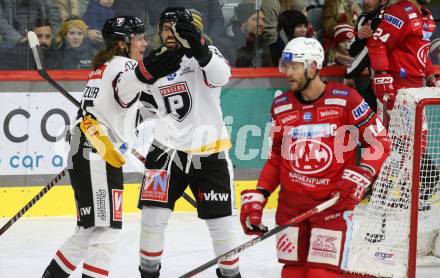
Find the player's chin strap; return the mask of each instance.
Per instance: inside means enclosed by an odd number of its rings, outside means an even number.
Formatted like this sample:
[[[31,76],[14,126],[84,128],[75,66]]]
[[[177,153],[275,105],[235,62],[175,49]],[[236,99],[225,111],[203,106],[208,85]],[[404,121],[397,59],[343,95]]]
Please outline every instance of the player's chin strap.
[[[320,70],[318,68],[315,74],[312,78],[308,78],[307,76],[307,72],[309,68],[305,68],[307,69],[304,69],[304,75],[307,81],[306,82],[302,88],[299,90],[295,92],[299,94],[307,88],[310,82],[311,81],[315,79],[318,75]]]

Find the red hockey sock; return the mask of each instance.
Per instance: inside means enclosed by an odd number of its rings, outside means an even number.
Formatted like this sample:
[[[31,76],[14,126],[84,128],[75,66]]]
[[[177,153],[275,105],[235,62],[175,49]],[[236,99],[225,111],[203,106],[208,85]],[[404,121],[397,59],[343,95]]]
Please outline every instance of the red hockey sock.
[[[342,273],[333,271],[328,269],[320,268],[308,268],[307,271],[307,276],[305,276],[303,277],[314,278],[318,277],[333,278],[339,278],[343,277]]]
[[[304,265],[294,266],[296,265],[284,265],[281,272],[281,278],[287,278],[302,277],[306,277],[307,273],[307,267]]]

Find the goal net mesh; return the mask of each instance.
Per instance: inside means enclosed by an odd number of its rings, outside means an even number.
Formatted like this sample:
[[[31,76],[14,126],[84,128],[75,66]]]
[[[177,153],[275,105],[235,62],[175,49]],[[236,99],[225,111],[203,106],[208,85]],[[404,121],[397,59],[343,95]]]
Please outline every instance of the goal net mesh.
[[[342,268],[347,271],[383,277],[407,277],[409,246],[410,240],[418,240],[410,237],[410,224],[411,206],[411,193],[414,159],[420,160],[420,173],[419,177],[418,230],[419,237],[426,237],[440,228],[440,213],[439,209],[440,199],[440,89],[435,88],[400,89],[395,106],[390,115],[389,135],[391,142],[391,153],[384,163],[372,190],[372,194],[366,207],[358,206],[355,211],[354,218],[355,227],[351,236],[351,240],[347,249],[346,259],[342,263]],[[422,125],[416,129],[416,106],[422,99],[436,99],[437,104],[431,104],[424,107],[422,115]],[[421,251],[422,246],[418,246],[418,253],[429,254],[429,243]],[[421,136],[423,143],[419,146],[414,146],[414,140],[417,136]]]

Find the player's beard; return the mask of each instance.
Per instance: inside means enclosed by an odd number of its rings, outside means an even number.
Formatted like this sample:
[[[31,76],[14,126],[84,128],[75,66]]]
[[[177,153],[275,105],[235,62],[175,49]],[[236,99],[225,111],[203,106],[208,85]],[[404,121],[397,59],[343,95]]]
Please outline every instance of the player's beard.
[[[305,83],[306,85],[306,80],[304,76],[302,76],[298,79],[294,79],[293,81],[295,82],[291,83],[290,82],[290,87],[291,91],[296,92],[304,89]]]
[[[167,47],[168,50],[173,51],[178,51],[181,47],[180,43],[173,37],[171,36],[169,36],[163,40],[163,44]]]

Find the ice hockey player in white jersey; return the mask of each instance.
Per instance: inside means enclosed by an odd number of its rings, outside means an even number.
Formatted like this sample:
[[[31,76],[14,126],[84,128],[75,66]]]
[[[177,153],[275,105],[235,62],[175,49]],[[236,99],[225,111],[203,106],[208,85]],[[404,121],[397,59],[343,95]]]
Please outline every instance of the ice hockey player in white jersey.
[[[231,145],[223,120],[220,104],[220,88],[227,83],[231,75],[230,67],[216,47],[207,45],[193,23],[193,19],[189,10],[182,8],[167,8],[161,13],[159,25],[162,42],[169,50],[183,54],[181,66],[179,70],[159,80],[148,88],[150,94],[140,100],[145,102],[147,112],[152,107],[158,108],[159,112],[155,127],[152,145],[147,153],[144,175],[139,200],[139,206],[142,210],[140,252],[140,270],[142,278],[158,277],[161,266],[161,257],[164,246],[164,232],[176,201],[188,186],[196,197],[198,217],[206,221],[210,234],[215,255],[219,255],[237,246],[238,231],[237,226],[238,221],[235,216],[235,200],[232,165],[227,152]],[[237,256],[224,261],[220,261],[217,270],[217,277],[240,277]]]
[[[146,46],[144,25],[140,19],[131,16],[110,18],[104,25],[102,33],[107,47],[94,56],[93,69],[89,76],[81,102],[81,107],[78,113],[78,120],[72,132],[68,162],[69,174],[74,192],[77,211],[77,226],[73,235],[66,240],[56,253],[43,275],[44,278],[59,278],[68,277],[82,261],[82,278],[109,276],[111,258],[118,241],[118,233],[122,226],[122,209],[123,177],[122,166],[125,162],[124,154],[129,148],[130,137],[134,130],[134,117],[136,110],[133,104],[138,101],[140,92],[159,78],[177,70],[181,61],[181,56],[169,51],[156,52],[142,59]]]

